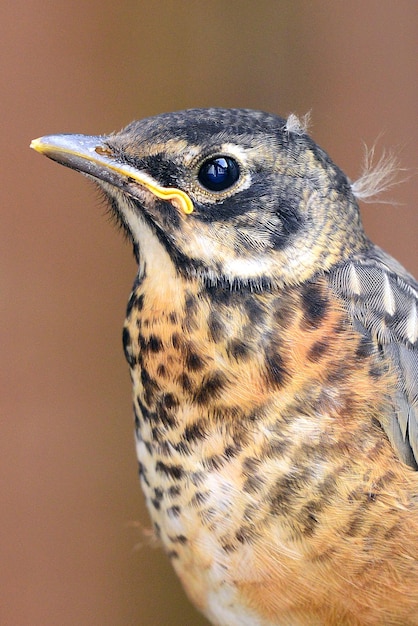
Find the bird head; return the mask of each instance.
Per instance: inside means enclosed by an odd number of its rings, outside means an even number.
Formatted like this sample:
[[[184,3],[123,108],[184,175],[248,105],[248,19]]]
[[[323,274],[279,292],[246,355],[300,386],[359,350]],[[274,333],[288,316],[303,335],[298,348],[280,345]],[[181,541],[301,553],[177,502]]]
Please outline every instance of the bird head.
[[[275,115],[250,110],[213,108],[188,110],[160,115],[132,123],[121,131],[107,136],[57,135],[43,137],[32,142],[32,147],[52,159],[92,177],[105,194],[116,216],[131,238],[138,260],[146,272],[152,262],[158,276],[158,251],[173,264],[175,271],[187,277],[198,278],[207,283],[256,288],[297,284],[330,267],[366,244],[357,204],[348,179],[321,148],[297,125]]]

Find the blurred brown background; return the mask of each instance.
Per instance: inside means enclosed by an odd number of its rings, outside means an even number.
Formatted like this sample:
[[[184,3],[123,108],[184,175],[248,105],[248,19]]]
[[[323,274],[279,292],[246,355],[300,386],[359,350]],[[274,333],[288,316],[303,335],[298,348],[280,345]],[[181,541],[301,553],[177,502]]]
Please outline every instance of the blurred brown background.
[[[380,146],[397,150],[403,167],[410,168],[410,179],[389,193],[400,205],[363,206],[363,216],[369,235],[418,275],[417,224],[418,3],[414,1],[266,1],[159,2],[98,0],[66,2],[16,0],[2,7],[1,24],[1,238],[1,435],[0,624],[10,626],[98,625],[102,626],[201,625],[206,623],[188,604],[161,550],[139,545],[148,522],[138,482],[133,441],[129,377],[121,347],[121,326],[135,268],[129,247],[112,228],[92,186],[81,177],[29,151],[29,139],[52,132],[103,133],[116,130],[133,119],[180,108],[212,105],[253,107],[283,114],[312,112],[312,135],[353,179],[359,174],[364,141],[371,146],[381,133]]]

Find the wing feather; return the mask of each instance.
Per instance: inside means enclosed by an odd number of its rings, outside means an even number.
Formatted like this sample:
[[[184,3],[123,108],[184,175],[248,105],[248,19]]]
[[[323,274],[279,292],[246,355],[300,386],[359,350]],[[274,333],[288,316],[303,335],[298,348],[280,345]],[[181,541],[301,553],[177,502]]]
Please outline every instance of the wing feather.
[[[343,264],[336,266],[329,272],[328,277],[332,289],[342,300],[353,323],[353,327],[365,337],[372,340],[381,355],[389,359],[398,375],[398,381],[396,393],[393,399],[393,413],[387,423],[382,421],[382,425],[394,447],[402,460],[418,470],[418,283],[399,263],[376,246],[372,246],[365,254],[355,256]]]

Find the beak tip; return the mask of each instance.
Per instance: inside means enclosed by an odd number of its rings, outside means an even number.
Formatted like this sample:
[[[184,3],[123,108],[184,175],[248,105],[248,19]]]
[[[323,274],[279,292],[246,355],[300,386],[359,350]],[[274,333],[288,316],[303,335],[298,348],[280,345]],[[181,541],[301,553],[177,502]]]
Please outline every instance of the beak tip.
[[[38,152],[42,152],[42,138],[36,138],[30,142],[30,148],[33,149]]]

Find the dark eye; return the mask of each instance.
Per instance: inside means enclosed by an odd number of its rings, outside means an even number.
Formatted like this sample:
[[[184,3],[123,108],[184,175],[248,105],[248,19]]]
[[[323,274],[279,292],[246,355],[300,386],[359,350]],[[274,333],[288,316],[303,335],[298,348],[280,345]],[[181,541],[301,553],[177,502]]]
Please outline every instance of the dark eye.
[[[226,156],[217,157],[211,158],[204,162],[201,167],[198,174],[198,179],[202,186],[211,191],[223,191],[234,185],[234,183],[239,179],[240,172],[238,163],[230,157]]]

